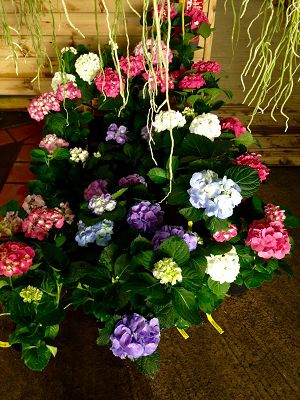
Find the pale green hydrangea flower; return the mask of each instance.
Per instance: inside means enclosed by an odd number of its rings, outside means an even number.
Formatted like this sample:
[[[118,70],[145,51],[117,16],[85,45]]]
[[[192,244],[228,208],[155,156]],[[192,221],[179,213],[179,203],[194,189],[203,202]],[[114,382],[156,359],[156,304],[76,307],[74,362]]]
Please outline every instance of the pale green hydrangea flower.
[[[41,300],[43,293],[42,291],[35,287],[29,285],[25,288],[21,290],[20,295],[23,299],[23,302],[28,303],[34,302],[38,302]]]
[[[182,280],[182,273],[181,275],[182,270],[172,258],[163,258],[163,259],[154,264],[153,276],[158,279],[159,279],[161,284],[164,284],[171,283],[171,285],[175,285],[177,282],[181,282]]]

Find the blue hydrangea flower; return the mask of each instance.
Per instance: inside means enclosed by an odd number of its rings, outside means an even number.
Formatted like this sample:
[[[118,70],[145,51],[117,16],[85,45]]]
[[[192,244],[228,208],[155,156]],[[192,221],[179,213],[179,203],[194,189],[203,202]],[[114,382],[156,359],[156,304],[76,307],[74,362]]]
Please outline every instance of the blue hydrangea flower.
[[[108,220],[104,219],[104,220],[92,226],[87,226],[81,221],[79,221],[78,226],[78,231],[75,238],[76,241],[80,247],[86,247],[88,244],[96,242],[97,246],[103,246],[103,247],[107,245],[111,239],[111,235],[113,234],[113,225],[114,227],[113,221]]]

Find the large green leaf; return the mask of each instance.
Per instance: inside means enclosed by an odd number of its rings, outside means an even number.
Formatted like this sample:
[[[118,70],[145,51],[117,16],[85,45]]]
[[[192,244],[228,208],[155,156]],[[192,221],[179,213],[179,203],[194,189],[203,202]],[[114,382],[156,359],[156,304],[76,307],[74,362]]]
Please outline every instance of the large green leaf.
[[[230,287],[230,283],[227,283],[227,282],[220,284],[222,283],[212,280],[209,276],[208,281],[208,286],[212,292],[218,296],[219,297],[224,297]]]
[[[32,347],[28,347],[22,350],[22,357],[26,366],[31,369],[35,371],[41,371],[46,367],[49,362],[52,355],[52,353],[45,344],[41,344],[43,345]]]
[[[201,322],[198,310],[197,302],[194,294],[191,292],[183,288],[177,288],[173,287],[173,296],[172,301],[175,309],[182,318],[192,323],[196,324]]]
[[[231,223],[231,221],[227,219],[221,219],[214,216],[212,217],[207,217],[206,220],[206,225],[211,234],[212,234],[218,231],[226,231],[228,230]]]
[[[258,174],[256,170],[247,166],[234,166],[226,170],[225,175],[239,185],[241,189],[241,193],[244,198],[253,196],[259,189],[260,187],[260,180]]]
[[[44,244],[40,244],[42,250],[43,256],[47,263],[52,267],[59,270],[64,269],[68,266],[69,262],[69,260],[66,254],[62,249],[57,247],[56,245],[49,243],[42,243]]]
[[[194,134],[188,134],[184,139],[182,143],[181,152],[182,155],[196,155],[200,157],[198,158],[209,158],[213,152],[214,148],[213,147],[213,142],[209,139],[203,136],[198,135]]]
[[[130,248],[130,252],[133,254],[135,254],[142,251],[151,250],[153,247],[151,241],[140,235],[139,234],[131,243]]]
[[[207,286],[203,286],[197,294],[198,301],[199,307],[203,312],[210,314],[221,304],[223,300],[212,292]]]
[[[133,257],[132,262],[134,266],[138,266],[141,265],[145,267],[146,268],[152,268],[154,263],[155,256],[154,251],[150,250],[149,250],[139,253]]]
[[[125,279],[127,275],[128,276],[130,269],[130,259],[128,255],[129,254],[121,254],[116,260],[114,266],[114,272],[116,277],[117,275],[119,279]]]
[[[159,184],[165,182],[167,179],[167,172],[161,168],[159,168],[155,167],[157,168],[152,168],[147,174],[152,181]]]
[[[168,204],[173,205],[184,205],[188,202],[189,198],[186,187],[185,187],[181,185],[174,185],[170,194],[167,199]]]
[[[118,248],[117,245],[116,245],[112,243],[104,248],[101,253],[99,260],[99,263],[105,267],[110,271],[113,271],[114,260],[115,260]]]
[[[141,357],[137,359],[134,360],[134,364],[135,364],[139,371],[145,375],[153,377],[158,370],[159,370],[160,362],[160,356],[157,350],[156,352],[148,356]]]
[[[160,249],[170,257],[180,266],[181,266],[187,262],[190,256],[190,252],[188,247],[185,241],[177,236],[173,236],[164,241],[160,246]]]
[[[202,218],[203,220],[203,210],[201,209],[197,209],[193,207],[188,207],[180,210],[179,209],[179,213],[185,217],[188,221],[196,222],[201,220]]]

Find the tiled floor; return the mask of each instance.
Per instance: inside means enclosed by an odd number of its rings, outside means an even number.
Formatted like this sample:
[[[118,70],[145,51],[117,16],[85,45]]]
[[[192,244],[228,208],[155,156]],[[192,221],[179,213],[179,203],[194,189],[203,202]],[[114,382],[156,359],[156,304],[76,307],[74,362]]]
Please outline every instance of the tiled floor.
[[[1,155],[1,147],[6,144],[11,143],[20,143],[21,145],[19,153],[15,162],[10,171],[6,181],[0,193],[0,206],[11,200],[15,199],[21,202],[27,194],[27,187],[26,183],[30,180],[34,179],[34,176],[29,168],[30,164],[30,153],[34,147],[36,147],[40,141],[41,137],[41,125],[31,123],[23,125],[0,130],[0,157]]]

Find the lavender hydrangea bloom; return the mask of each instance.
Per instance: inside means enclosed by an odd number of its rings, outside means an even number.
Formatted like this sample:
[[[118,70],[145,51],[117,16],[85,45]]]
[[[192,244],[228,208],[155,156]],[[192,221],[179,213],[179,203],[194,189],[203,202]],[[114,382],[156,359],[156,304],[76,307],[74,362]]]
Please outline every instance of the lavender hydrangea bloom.
[[[147,126],[144,126],[141,130],[141,137],[146,140],[148,140],[150,135],[149,132],[149,130]]]
[[[99,179],[90,183],[86,189],[84,191],[84,196],[85,200],[89,201],[93,196],[100,196],[103,194],[104,194],[108,193],[107,189],[108,181],[106,180]]]
[[[104,219],[104,220],[92,226],[87,226],[81,221],[79,221],[78,226],[78,231],[75,238],[76,241],[80,247],[86,247],[90,243],[96,242],[97,245],[102,246],[106,246],[109,242],[111,238],[113,231],[113,222],[109,220]]]
[[[112,199],[112,196],[109,194],[103,194],[99,196],[94,196],[89,200],[88,207],[93,213],[97,215],[101,215],[106,211],[113,211],[115,208],[117,203],[116,200]]]
[[[124,315],[120,321],[118,321],[110,338],[112,344],[111,349],[114,355],[123,359],[127,357],[130,359],[134,359],[150,355],[156,351],[160,340],[160,330],[158,318],[152,318],[149,322],[141,315],[134,313],[132,316]]]
[[[124,187],[132,185],[142,184],[146,185],[146,181],[145,181],[144,177],[141,176],[137,174],[133,174],[125,177],[123,177],[118,181],[119,186]]]
[[[183,227],[179,226],[170,226],[166,225],[156,232],[152,240],[152,243],[155,250],[157,250],[162,243],[171,236],[177,236],[181,238],[185,241],[188,246],[190,251],[192,251],[196,249],[197,245],[197,237],[193,234],[185,233]]]
[[[118,127],[115,123],[113,123],[109,125],[105,141],[114,140],[119,144],[125,144],[128,140],[128,139],[127,135],[128,131],[126,127],[122,125]]]
[[[127,221],[130,226],[143,232],[152,232],[158,229],[162,223],[163,219],[164,212],[161,210],[161,206],[158,204],[152,204],[148,201],[142,201],[131,207],[127,220]]]

